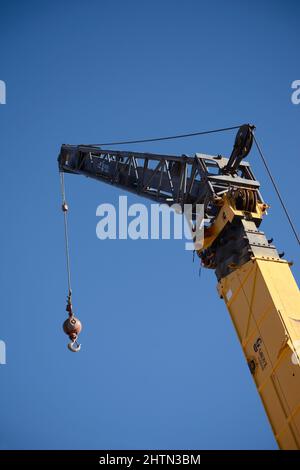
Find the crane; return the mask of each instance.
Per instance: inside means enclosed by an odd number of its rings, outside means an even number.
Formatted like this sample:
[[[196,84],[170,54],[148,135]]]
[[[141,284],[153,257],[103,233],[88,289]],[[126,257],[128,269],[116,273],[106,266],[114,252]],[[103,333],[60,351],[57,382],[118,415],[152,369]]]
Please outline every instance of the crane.
[[[192,157],[185,155],[178,156],[105,149],[91,145],[62,145],[58,159],[60,174],[68,173],[84,175],[152,200],[170,206],[175,203],[180,205],[191,204],[193,217],[196,217],[196,204],[203,204],[206,224],[202,246],[196,250],[202,266],[214,270],[218,281],[217,290],[220,298],[224,301],[230,315],[248,365],[272,428],[276,440],[280,449],[300,449],[300,297],[298,288],[289,263],[260,228],[263,216],[267,213],[268,206],[264,201],[260,192],[260,185],[245,158],[252,148],[254,126],[246,124],[239,128],[229,160],[221,155],[214,156],[198,153]],[[70,298],[67,307],[73,324],[65,325],[65,330],[73,341],[82,327],[73,316]]]

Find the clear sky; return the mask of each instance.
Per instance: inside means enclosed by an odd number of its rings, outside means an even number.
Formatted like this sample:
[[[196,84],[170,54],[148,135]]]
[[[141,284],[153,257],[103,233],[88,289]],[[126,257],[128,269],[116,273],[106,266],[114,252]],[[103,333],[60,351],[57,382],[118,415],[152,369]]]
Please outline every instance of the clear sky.
[[[228,314],[216,291],[216,279],[213,271],[203,271],[198,277],[199,263],[192,264],[192,253],[184,250],[184,241],[100,241],[96,236],[96,207],[103,202],[116,203],[121,191],[82,177],[66,175],[70,213],[71,257],[75,311],[85,325],[80,339],[84,346],[79,354],[72,354],[66,349],[67,339],[62,330],[67,292],[57,158],[61,143],[85,143],[153,136],[201,130],[250,122],[257,125],[257,133],[293,217],[298,223],[299,151],[300,106],[291,103],[291,83],[299,77],[299,1],[135,1],[99,0],[81,1],[53,0],[49,2],[0,0],[0,77],[7,85],[7,105],[0,105],[1,255],[0,339],[7,343],[7,365],[0,365],[0,449],[93,448],[106,449],[198,449],[276,449],[276,444]],[[262,187],[263,196],[272,206],[263,227],[265,231],[295,264],[294,273],[299,280],[299,251],[254,149],[249,157]],[[133,146],[135,150],[177,154],[198,152],[230,154],[235,133]],[[131,194],[129,202],[142,202]]]

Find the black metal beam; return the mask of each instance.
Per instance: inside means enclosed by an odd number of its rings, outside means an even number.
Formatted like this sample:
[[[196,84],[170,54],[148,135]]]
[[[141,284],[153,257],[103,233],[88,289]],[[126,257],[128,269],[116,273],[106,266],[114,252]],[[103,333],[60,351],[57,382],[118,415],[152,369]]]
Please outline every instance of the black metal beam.
[[[186,203],[193,204],[206,204],[206,217],[210,218],[215,216],[215,208],[211,210],[211,205],[207,204],[210,198],[223,192],[232,187],[241,187],[256,190],[258,195],[258,200],[262,201],[259,191],[259,184],[256,180],[247,162],[241,161],[236,174],[224,174],[224,169],[228,163],[228,159],[222,156],[213,156],[197,153],[194,157],[183,155],[179,156],[114,150],[104,150],[98,147],[62,145],[58,159],[60,171],[77,174],[81,174],[121,188],[158,202],[170,205],[177,203],[182,205]]]

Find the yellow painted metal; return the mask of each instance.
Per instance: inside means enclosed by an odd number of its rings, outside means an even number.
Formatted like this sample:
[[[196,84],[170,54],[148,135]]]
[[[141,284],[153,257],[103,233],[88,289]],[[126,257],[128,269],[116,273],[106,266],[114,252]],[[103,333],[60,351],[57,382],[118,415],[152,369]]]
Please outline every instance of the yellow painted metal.
[[[248,363],[253,370],[253,377],[270,422],[277,442],[281,449],[300,449],[300,295],[299,290],[288,263],[281,260],[271,260],[254,258],[219,281],[218,290],[221,297],[225,300]]]
[[[237,210],[234,206],[232,199],[225,193],[222,198],[219,204],[221,207],[219,212],[213,223],[209,227],[205,228],[205,231],[203,245],[200,250],[197,250],[199,253],[210,246],[220,234],[226,224],[232,222],[233,218],[236,217],[245,218],[245,211]],[[252,220],[258,220],[262,218],[268,206],[267,204],[257,203],[256,210],[255,212],[249,212],[247,216]]]

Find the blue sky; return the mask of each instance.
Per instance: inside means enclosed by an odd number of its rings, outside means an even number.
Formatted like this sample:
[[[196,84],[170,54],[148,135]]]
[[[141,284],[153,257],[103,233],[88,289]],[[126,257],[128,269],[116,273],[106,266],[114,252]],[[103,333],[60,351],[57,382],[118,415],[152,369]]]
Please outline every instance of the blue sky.
[[[0,412],[0,449],[93,448],[106,449],[196,449],[276,449],[275,442],[228,314],[216,291],[216,279],[212,271],[202,271],[200,279],[190,252],[184,251],[184,241],[101,241],[96,238],[96,207],[103,202],[116,203],[121,192],[115,188],[76,176],[66,177],[70,215],[71,258],[73,275],[74,308],[84,325],[81,340],[83,347],[80,354],[69,354],[61,325],[65,318],[66,282],[62,219],[56,158],[62,143],[85,143],[136,138],[201,130],[250,122],[257,125],[257,133],[293,217],[298,220],[299,121],[300,107],[291,103],[291,82],[299,78],[299,3],[295,1],[124,1],[82,1],[22,2],[1,0],[0,5],[0,78],[7,84],[7,105],[0,105],[1,199],[1,257],[0,338],[7,344],[7,364],[0,366],[1,401]],[[289,259],[298,260],[299,251],[255,150],[248,157],[261,184],[264,198],[272,207],[262,227]],[[230,154],[235,133],[135,146],[135,150],[177,154],[198,152]],[[299,264],[295,263],[294,272],[299,280]],[[128,202],[142,202],[131,194]]]

